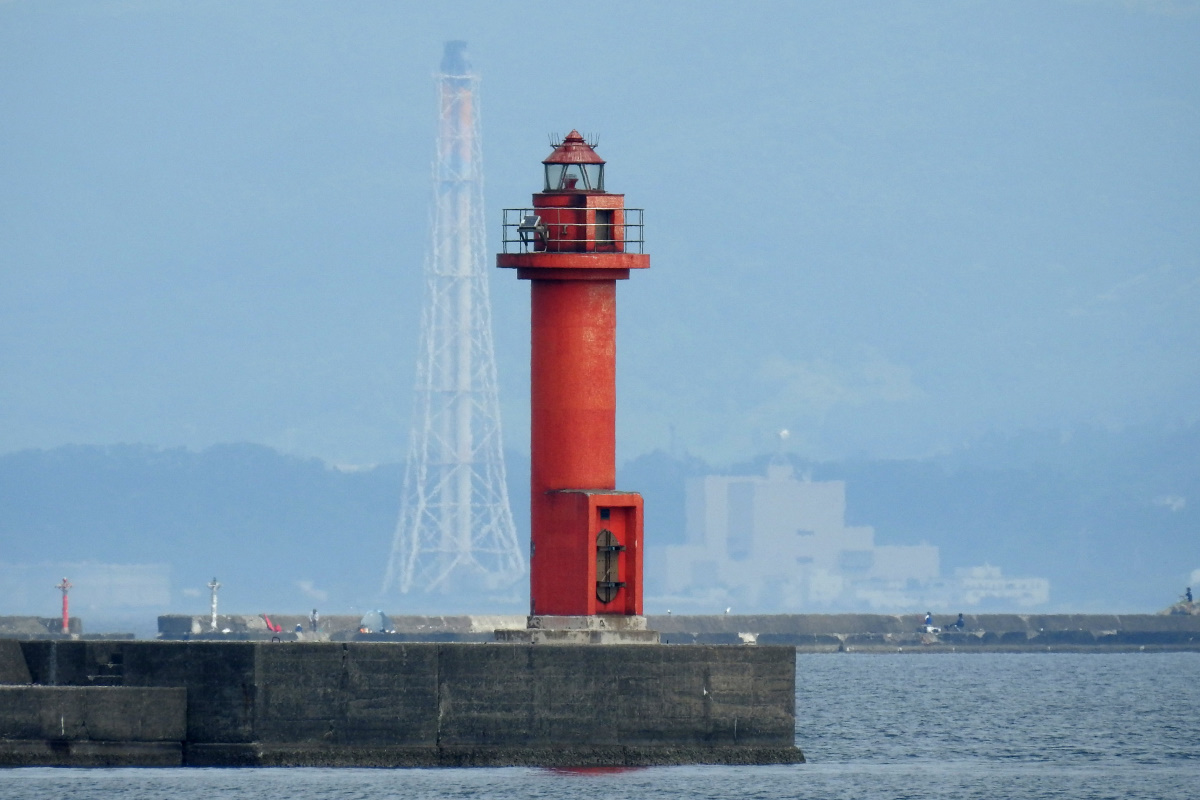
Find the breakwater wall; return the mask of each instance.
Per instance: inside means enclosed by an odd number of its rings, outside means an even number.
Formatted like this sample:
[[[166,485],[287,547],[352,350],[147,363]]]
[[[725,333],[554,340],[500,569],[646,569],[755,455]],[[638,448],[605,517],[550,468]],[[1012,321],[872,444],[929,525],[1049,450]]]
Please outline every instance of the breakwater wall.
[[[130,738],[124,762],[120,742],[91,737],[103,725],[61,726],[60,735],[38,740],[30,716],[43,719],[62,698],[45,692],[71,685],[77,704],[93,703],[90,694],[171,689],[182,692],[181,738],[177,743],[180,764],[214,766],[384,766],[489,765],[591,766],[699,763],[792,763],[803,759],[794,745],[795,649],[788,647],[575,646],[438,643],[20,641],[27,675],[44,698],[23,703],[11,718],[0,716],[0,763],[18,763],[33,750],[59,756],[59,761],[30,759],[27,763],[96,764],[160,764],[171,743],[158,746],[149,762],[143,745]],[[131,693],[128,714],[110,702],[103,714],[126,715],[105,730],[134,730],[142,712]],[[109,755],[106,762],[94,758],[98,748]]]
[[[178,688],[140,688],[0,685],[0,766],[180,766],[183,762],[186,690]]]
[[[962,629],[952,626],[958,615],[946,615],[933,619],[938,632],[926,632],[923,615],[832,614],[772,615],[664,615],[647,617],[649,626],[660,631],[664,644],[747,644],[792,646],[801,652],[974,652],[1044,652],[1178,650],[1200,650],[1200,615],[1158,614],[1104,615],[1070,614],[964,614]]]
[[[83,631],[81,618],[71,616],[68,621],[68,631],[64,634],[62,630],[62,617],[8,616],[0,616],[0,638],[32,639],[37,638],[63,638],[81,635]]]
[[[648,628],[659,631],[664,644],[734,645],[745,644],[792,646],[803,652],[828,652],[963,651],[1055,651],[1200,650],[1200,614],[965,614],[962,629],[951,627],[958,615],[935,615],[936,634],[926,633],[923,615],[847,614],[785,614],[731,615],[648,615]],[[268,631],[261,617],[238,616],[221,617],[220,623],[229,633],[212,633],[209,617],[176,615],[158,618],[161,639],[310,641],[475,642],[492,641],[496,629],[525,629],[526,617],[489,615],[427,616],[392,616],[390,633],[358,633],[356,617],[338,616],[322,618],[320,633],[294,633],[294,626],[307,620],[301,616],[269,615],[285,629],[278,635]]]
[[[159,638],[171,640],[270,640],[273,636],[285,641],[397,641],[493,642],[498,629],[525,629],[527,617],[523,615],[444,615],[440,616],[392,615],[388,617],[389,631],[360,634],[359,629],[360,615],[325,615],[320,618],[317,631],[312,631],[308,615],[280,614],[265,615],[282,629],[278,634],[269,630],[263,615],[218,615],[215,631],[210,616],[179,614],[158,616]]]

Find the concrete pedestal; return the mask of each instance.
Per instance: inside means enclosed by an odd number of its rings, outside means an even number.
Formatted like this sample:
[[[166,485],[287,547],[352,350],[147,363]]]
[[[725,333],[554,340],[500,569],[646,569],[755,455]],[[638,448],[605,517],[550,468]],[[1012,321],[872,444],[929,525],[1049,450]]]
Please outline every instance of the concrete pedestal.
[[[523,644],[593,644],[614,645],[633,644],[652,645],[660,643],[659,632],[647,629],[646,617],[638,615],[608,615],[562,616],[536,615],[528,617],[527,627],[523,630],[499,629],[495,631],[495,640],[499,642]]]

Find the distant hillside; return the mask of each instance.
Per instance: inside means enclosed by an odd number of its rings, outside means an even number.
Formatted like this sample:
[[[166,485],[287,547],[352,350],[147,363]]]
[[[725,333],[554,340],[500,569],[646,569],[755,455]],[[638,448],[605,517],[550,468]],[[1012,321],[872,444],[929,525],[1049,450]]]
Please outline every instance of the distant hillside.
[[[848,502],[853,520],[876,525],[882,541],[925,538],[941,547],[943,564],[950,567],[987,562],[1003,566],[1008,573],[1038,574],[1052,580],[1052,603],[1061,609],[1111,611],[1160,610],[1178,598],[1194,570],[1200,570],[1200,426],[1193,425],[1168,431],[1137,429],[1115,432],[1084,430],[1069,436],[1030,433],[984,442],[941,459],[925,462],[864,462],[828,467],[848,480]]]
[[[375,607],[397,515],[404,467],[394,464],[343,472],[318,460],[293,458],[258,445],[230,444],[198,452],[133,445],[26,451],[0,456],[0,566],[82,562],[169,566],[170,611],[201,612],[207,608],[206,583],[215,575],[222,581],[222,609],[231,611],[302,610],[313,605],[342,612]],[[1086,611],[1153,611],[1172,603],[1200,562],[1200,430],[1194,425],[1171,431],[1082,432],[1070,437],[1030,434],[986,442],[942,458],[919,461],[794,462],[798,473],[847,481],[848,522],[874,526],[879,544],[931,543],[941,547],[943,575],[961,567],[990,563],[1010,574],[1049,577],[1053,608]],[[722,469],[693,458],[655,452],[630,461],[619,470],[618,488],[640,490],[646,498],[647,536],[657,543],[684,541],[684,481],[709,473],[744,474],[763,470],[767,457]],[[461,611],[521,613],[525,588],[517,587],[506,607],[492,607],[462,586],[452,595],[384,603],[392,612]],[[528,536],[528,459],[509,453],[510,494],[520,537]],[[54,614],[56,574],[50,574],[43,613]],[[0,614],[11,610],[15,595],[0,586]]]
[[[25,451],[0,457],[0,537],[5,542],[1,562],[89,561],[130,564],[165,563],[171,565],[174,607],[200,610],[207,606],[206,583],[215,575],[223,582],[222,602],[238,610],[294,609],[331,600],[342,606],[366,601],[379,586],[396,516],[403,467],[387,465],[366,471],[343,473],[318,461],[292,458],[258,445],[232,444],[196,452],[131,445],[103,447],[64,447],[49,451]]]

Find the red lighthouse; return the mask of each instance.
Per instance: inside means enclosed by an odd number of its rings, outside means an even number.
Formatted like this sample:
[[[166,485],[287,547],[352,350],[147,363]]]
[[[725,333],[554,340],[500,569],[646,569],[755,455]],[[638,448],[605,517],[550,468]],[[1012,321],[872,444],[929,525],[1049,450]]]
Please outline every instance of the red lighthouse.
[[[531,573],[531,616],[642,615],[643,504],[640,494],[615,489],[615,431],[616,281],[629,278],[630,270],[649,268],[649,256],[642,252],[642,211],[624,208],[624,195],[605,192],[604,161],[577,131],[572,131],[544,162],[544,191],[534,194],[532,208],[504,210],[504,252],[497,256],[498,267],[517,269],[517,278],[530,281],[532,314],[531,349],[531,498],[532,520]]]

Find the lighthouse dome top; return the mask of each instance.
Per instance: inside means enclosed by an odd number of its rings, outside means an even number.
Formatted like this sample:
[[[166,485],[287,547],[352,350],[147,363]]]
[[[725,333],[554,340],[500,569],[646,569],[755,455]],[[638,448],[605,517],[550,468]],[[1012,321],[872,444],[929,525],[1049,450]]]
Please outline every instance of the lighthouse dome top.
[[[576,130],[572,130],[556,147],[550,156],[543,161],[544,164],[572,164],[576,163],[589,164],[605,164],[604,160],[595,152],[593,144],[589,144]]]
[[[604,169],[605,161],[594,151],[594,145],[587,142],[576,130],[572,130],[555,148],[549,157],[543,161],[545,168],[545,192],[604,192]]]

